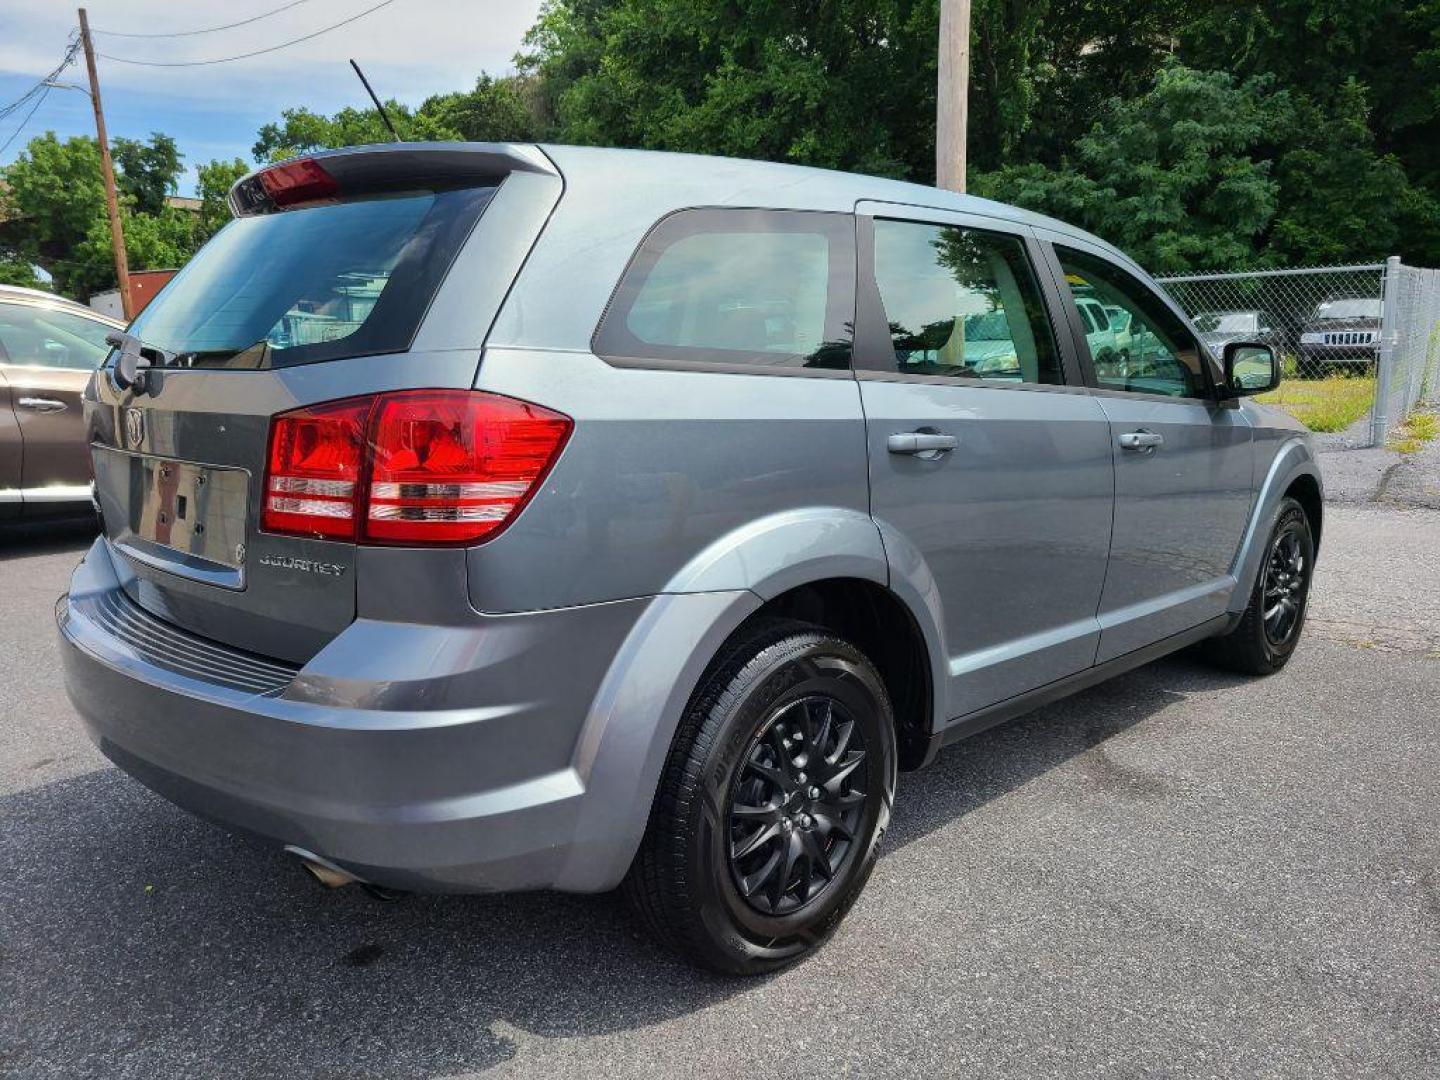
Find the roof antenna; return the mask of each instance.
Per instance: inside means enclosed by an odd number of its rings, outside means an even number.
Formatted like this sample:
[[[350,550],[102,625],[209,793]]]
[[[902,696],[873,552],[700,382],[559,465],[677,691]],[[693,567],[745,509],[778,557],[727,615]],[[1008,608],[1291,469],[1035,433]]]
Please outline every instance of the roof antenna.
[[[375,93],[368,80],[355,60],[351,58],[349,62],[372,100],[382,120],[396,142],[402,141],[395,127],[380,100]]]

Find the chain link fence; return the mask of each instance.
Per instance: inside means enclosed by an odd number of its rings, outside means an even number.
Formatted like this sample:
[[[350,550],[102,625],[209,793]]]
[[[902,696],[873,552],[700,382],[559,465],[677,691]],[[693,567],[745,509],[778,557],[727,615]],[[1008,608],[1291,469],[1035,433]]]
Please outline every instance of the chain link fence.
[[[1281,359],[1287,381],[1266,400],[1286,408],[1317,432],[1344,433],[1350,445],[1383,445],[1390,434],[1422,401],[1440,401],[1440,270],[1408,267],[1394,257],[1384,263],[1360,265],[1173,276],[1158,279],[1192,318],[1206,343],[1218,354],[1228,340],[1256,340],[1272,345]]]
[[[1404,266],[1396,257],[1387,262],[1383,299],[1384,317],[1374,417],[1375,443],[1382,443],[1395,426],[1403,422],[1420,402],[1440,403],[1440,270]]]

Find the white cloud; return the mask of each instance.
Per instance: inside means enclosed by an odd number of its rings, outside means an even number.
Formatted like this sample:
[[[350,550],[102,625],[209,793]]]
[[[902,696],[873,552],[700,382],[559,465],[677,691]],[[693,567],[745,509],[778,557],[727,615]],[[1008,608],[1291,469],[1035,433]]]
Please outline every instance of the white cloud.
[[[325,110],[364,99],[346,61],[354,56],[382,95],[415,104],[431,93],[468,86],[480,71],[505,72],[538,10],[540,0],[395,0],[390,5],[337,30],[280,51],[227,64],[185,68],[140,67],[100,60],[101,90],[165,95],[192,108],[203,106],[273,114],[281,107],[302,104]],[[184,38],[125,38],[97,33],[102,30],[153,33],[190,30],[236,21],[278,6],[283,0],[247,0],[242,4],[204,0],[183,4],[170,0],[91,0],[88,11],[98,50],[112,55],[155,60],[211,59],[260,49],[320,29],[374,5],[379,0],[307,0],[294,8],[243,27]],[[58,62],[77,17],[65,0],[3,0],[5,11],[0,17],[0,72],[38,76]],[[76,65],[74,76],[83,79],[83,67]]]

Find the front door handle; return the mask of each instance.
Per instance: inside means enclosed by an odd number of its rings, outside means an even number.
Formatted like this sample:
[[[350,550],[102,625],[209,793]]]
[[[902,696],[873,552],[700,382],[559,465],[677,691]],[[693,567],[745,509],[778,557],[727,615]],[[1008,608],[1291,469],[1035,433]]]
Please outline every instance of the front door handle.
[[[63,411],[67,407],[65,403],[54,399],[35,397],[20,397],[15,401],[18,407],[39,412],[50,412]]]
[[[1164,439],[1161,434],[1147,431],[1142,430],[1120,434],[1118,440],[1120,447],[1125,450],[1143,453],[1151,453],[1163,445]]]
[[[893,454],[915,455],[924,454],[937,455],[955,449],[958,445],[958,440],[955,436],[928,432],[893,433],[887,437],[887,450]]]

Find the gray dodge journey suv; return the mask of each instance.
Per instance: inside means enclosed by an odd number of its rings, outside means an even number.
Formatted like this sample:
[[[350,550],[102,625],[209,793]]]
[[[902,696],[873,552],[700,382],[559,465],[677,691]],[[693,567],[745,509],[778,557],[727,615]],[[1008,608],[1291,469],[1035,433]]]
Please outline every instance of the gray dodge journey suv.
[[[1232,341],[1214,358],[1176,306],[1121,252],[1064,224],[990,202],[897,182],[754,162],[551,146],[404,144],[323,153],[257,171],[232,189],[234,218],[123,334],[86,394],[87,431],[104,528],[57,607],[68,691],[101,750],[122,768],[182,807],[288,848],[321,880],[385,890],[607,890],[623,885],[656,935],[713,968],[756,973],[795,959],[824,939],[854,902],[875,862],[900,773],[927,764],[942,747],[1074,690],[1194,643],[1244,673],[1275,672],[1297,646],[1321,527],[1321,484],[1311,443],[1294,421],[1243,400],[1278,377],[1268,346]],[[1096,364],[1076,302],[1095,299],[1156,341],[1153,363]]]

